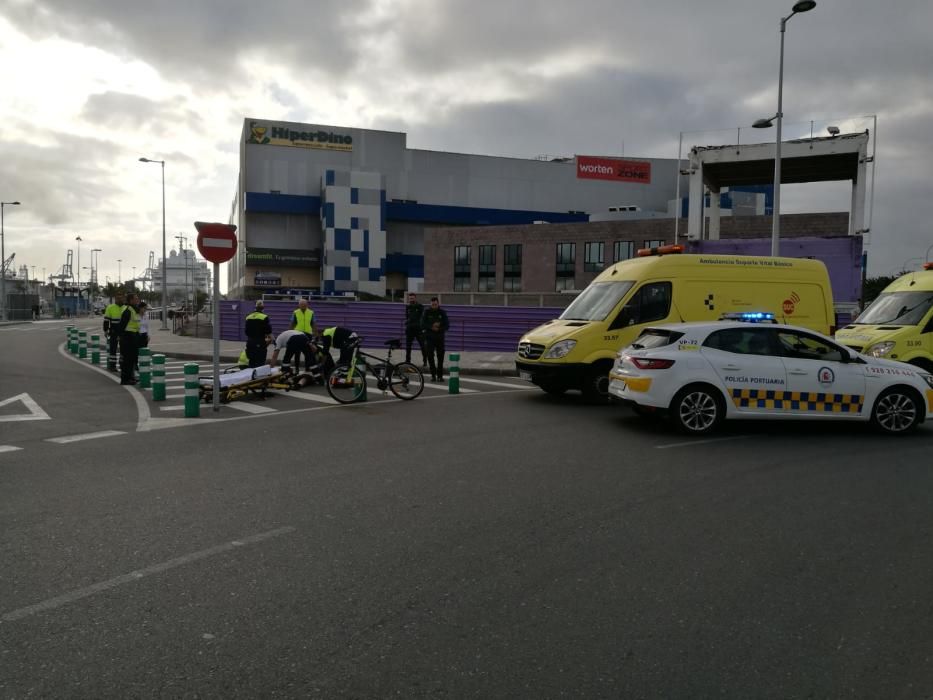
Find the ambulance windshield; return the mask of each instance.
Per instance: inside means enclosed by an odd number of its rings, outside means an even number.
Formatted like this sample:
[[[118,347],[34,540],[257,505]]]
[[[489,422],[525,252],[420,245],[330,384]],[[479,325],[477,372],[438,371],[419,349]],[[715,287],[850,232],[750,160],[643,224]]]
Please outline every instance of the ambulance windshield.
[[[933,292],[902,292],[882,293],[853,323],[862,325],[916,325],[920,323],[933,305]]]
[[[593,282],[572,302],[559,318],[563,320],[594,321],[604,320],[634,285],[634,281]]]

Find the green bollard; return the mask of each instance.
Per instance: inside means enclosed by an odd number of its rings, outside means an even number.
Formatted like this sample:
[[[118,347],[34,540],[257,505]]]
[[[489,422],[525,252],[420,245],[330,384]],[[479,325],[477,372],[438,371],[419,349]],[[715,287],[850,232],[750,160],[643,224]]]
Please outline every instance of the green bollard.
[[[166,401],[165,370],[165,356],[161,354],[157,354],[152,357],[153,366],[152,379],[152,397],[154,401]]]
[[[99,336],[95,334],[90,337],[91,363],[94,365],[99,365],[100,361]]]
[[[139,348],[139,355],[138,359],[139,369],[139,378],[140,380],[139,387],[143,389],[147,389],[151,387],[151,350],[147,347]]]
[[[86,359],[88,355],[87,350],[87,332],[82,330],[78,335],[79,336],[78,345],[79,350],[78,355],[80,359]]]
[[[449,383],[448,381],[449,394],[459,394],[459,363],[460,357],[459,353],[449,353]]]
[[[70,326],[68,333],[68,350],[72,355],[76,355],[78,351],[77,330],[74,326]]]
[[[199,369],[198,363],[186,363],[184,366],[185,391],[184,400],[184,417],[199,417],[200,413],[199,381],[198,377]]]

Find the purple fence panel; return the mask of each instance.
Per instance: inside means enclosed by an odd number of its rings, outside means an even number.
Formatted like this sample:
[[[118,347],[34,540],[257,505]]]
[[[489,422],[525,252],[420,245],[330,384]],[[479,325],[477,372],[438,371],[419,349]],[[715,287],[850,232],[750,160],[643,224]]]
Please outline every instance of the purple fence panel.
[[[450,328],[446,337],[447,350],[514,352],[521,336],[529,330],[559,316],[562,308],[463,306],[443,306],[448,313]],[[320,329],[336,325],[350,328],[363,337],[367,346],[376,347],[393,338],[404,338],[404,304],[384,302],[317,302],[311,305],[315,315],[315,324]],[[253,302],[235,301],[223,301],[220,310],[222,339],[245,341],[243,329],[246,316],[254,310]],[[287,329],[296,303],[289,301],[267,301],[264,310],[269,316],[275,335]]]

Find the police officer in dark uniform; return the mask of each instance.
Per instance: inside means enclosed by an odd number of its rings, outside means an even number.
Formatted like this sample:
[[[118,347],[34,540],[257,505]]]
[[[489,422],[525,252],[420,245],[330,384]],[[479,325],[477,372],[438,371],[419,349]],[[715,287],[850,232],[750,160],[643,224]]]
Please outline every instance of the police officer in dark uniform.
[[[139,301],[138,294],[130,293],[127,297],[127,303],[123,308],[120,320],[116,330],[120,337],[121,371],[121,385],[128,385],[136,384],[135,374],[138,352],[138,340],[140,324],[140,318],[137,307]]]
[[[268,316],[263,312],[264,304],[260,299],[255,306],[255,311],[246,316],[245,325],[245,334],[247,338],[245,351],[248,359],[248,365],[251,369],[266,364],[266,347],[272,334],[272,328]]]
[[[411,354],[413,341],[416,339],[422,356],[422,367],[426,366],[426,356],[421,325],[422,316],[424,309],[423,305],[418,302],[415,293],[409,293],[405,313],[406,341],[406,346],[405,361],[411,363]]]
[[[425,310],[422,316],[422,328],[425,334],[425,344],[432,380],[437,382],[442,381],[445,349],[445,334],[449,328],[449,321],[446,311],[440,307],[438,297],[431,297],[431,306]]]

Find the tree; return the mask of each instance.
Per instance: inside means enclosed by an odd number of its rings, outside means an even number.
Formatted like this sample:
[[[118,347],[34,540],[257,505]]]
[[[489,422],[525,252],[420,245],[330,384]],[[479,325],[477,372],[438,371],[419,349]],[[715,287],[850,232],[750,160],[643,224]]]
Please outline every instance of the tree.
[[[870,304],[880,293],[880,292],[899,276],[885,276],[869,278],[864,283],[862,292],[864,307]]]

